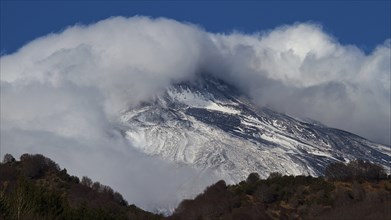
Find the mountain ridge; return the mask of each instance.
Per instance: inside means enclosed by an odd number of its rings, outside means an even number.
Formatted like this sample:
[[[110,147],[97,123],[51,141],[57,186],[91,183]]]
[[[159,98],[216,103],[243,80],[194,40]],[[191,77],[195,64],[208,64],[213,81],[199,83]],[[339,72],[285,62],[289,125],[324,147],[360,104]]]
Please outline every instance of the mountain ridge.
[[[358,158],[364,159],[390,167],[391,151],[388,146],[374,143],[359,136],[343,130],[327,127],[318,123],[305,122],[265,107],[259,108],[253,104],[247,96],[231,85],[221,80],[206,74],[201,74],[196,79],[175,84],[149,101],[144,102],[137,107],[130,109],[123,114],[121,119],[126,128],[125,135],[131,144],[145,153],[163,158],[172,162],[189,164],[201,170],[212,170],[220,177],[230,183],[238,182],[252,172],[258,172],[264,179],[270,172],[278,172],[289,175],[310,175],[317,176],[322,174],[326,165],[332,162],[346,162]]]

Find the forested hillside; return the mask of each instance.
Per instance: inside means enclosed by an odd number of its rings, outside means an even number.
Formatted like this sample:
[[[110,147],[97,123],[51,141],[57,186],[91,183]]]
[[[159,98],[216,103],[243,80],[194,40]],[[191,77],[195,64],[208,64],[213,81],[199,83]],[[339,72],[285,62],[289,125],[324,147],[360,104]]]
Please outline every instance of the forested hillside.
[[[352,161],[348,164],[338,163],[331,164],[326,168],[325,177],[297,176],[283,176],[278,173],[271,173],[268,179],[260,179],[258,174],[254,173],[250,174],[246,180],[234,185],[227,185],[224,181],[220,181],[208,188],[194,199],[190,200],[184,200],[177,208],[172,216],[165,217],[144,211],[133,205],[129,205],[122,195],[109,187],[93,181],[87,177],[79,178],[68,174],[66,169],[61,169],[54,161],[41,155],[23,154],[18,162],[11,155],[7,154],[0,165],[0,219],[161,219],[165,218],[173,220],[223,219],[244,219],[249,220],[254,219],[391,219],[391,179],[386,173],[383,167],[361,160]]]
[[[360,160],[356,160],[347,164],[339,163],[330,164],[326,169],[326,177],[296,176],[283,176],[278,173],[272,173],[267,180],[260,179],[258,174],[253,173],[248,176],[247,180],[235,185],[226,185],[225,181],[220,181],[206,189],[204,193],[191,200],[184,200],[169,219],[174,220],[184,219],[188,220],[195,219],[225,219],[229,220],[238,219],[254,220],[259,219],[350,219],[354,220],[361,219],[391,219],[391,180],[381,166]]]
[[[41,155],[33,155],[25,154],[20,157],[20,161],[17,161],[9,154],[4,157],[3,163],[0,166],[0,219],[109,219],[161,219],[161,216],[146,212],[133,205],[128,205],[120,193],[116,192],[108,186],[103,185],[98,182],[93,182],[89,177],[83,177],[80,181],[78,177],[69,175],[65,169],[61,169],[54,161]]]

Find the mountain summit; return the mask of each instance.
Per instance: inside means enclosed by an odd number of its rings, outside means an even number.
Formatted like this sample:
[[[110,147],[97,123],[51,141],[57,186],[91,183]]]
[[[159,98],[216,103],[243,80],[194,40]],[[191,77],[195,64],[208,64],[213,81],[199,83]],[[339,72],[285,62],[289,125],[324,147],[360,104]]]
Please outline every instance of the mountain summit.
[[[150,155],[154,155],[179,164],[187,164],[202,170],[212,170],[220,177],[229,182],[237,182],[245,178],[252,172],[257,172],[262,177],[266,177],[272,172],[279,172],[283,174],[304,175],[312,175],[316,176],[322,174],[327,164],[338,161],[345,162],[358,158],[390,167],[391,153],[389,146],[374,143],[351,133],[337,129],[327,127],[315,121],[296,119],[268,108],[258,108],[243,94],[237,89],[221,80],[204,74],[199,76],[196,80],[174,84],[159,95],[147,102],[141,103],[138,107],[130,109],[123,114],[122,119],[126,128],[125,135],[132,144],[140,150]]]

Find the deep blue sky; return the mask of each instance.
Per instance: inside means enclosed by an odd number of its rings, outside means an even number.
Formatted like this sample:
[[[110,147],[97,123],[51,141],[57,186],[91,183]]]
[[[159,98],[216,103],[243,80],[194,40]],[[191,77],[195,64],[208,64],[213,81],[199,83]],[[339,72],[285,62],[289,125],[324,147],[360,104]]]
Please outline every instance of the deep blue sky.
[[[354,44],[369,53],[375,46],[390,37],[391,25],[391,6],[390,1],[296,1],[252,1],[248,2],[230,1],[190,1],[182,2],[178,1],[160,2],[151,1],[145,2],[110,1],[89,1],[81,2],[69,0],[65,1],[1,1],[1,54],[9,54],[15,51],[28,42],[38,37],[53,32],[58,32],[66,27],[77,23],[88,24],[113,16],[124,16],[145,15],[155,17],[166,17],[197,24],[212,32],[228,32],[235,30],[249,33],[261,30],[270,29],[283,24],[290,24],[297,22],[313,21],[322,24],[326,32],[330,33],[344,44]]]

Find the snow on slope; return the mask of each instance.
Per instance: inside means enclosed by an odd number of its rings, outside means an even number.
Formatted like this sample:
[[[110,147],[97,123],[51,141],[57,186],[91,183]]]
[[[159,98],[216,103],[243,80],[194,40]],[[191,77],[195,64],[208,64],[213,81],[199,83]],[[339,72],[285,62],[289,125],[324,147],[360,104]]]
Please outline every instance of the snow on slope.
[[[131,143],[145,153],[161,157],[172,162],[189,164],[201,170],[212,170],[220,177],[231,183],[243,180],[252,172],[258,172],[262,177],[266,177],[272,172],[297,175],[320,175],[328,163],[338,161],[344,162],[357,158],[366,159],[390,168],[391,152],[389,146],[376,144],[353,134],[336,129],[329,128],[316,123],[307,123],[273,111],[266,108],[259,109],[253,106],[250,100],[243,96],[234,88],[217,79],[202,75],[198,81],[176,84],[154,99],[124,113],[122,119],[126,127],[126,136]]]

